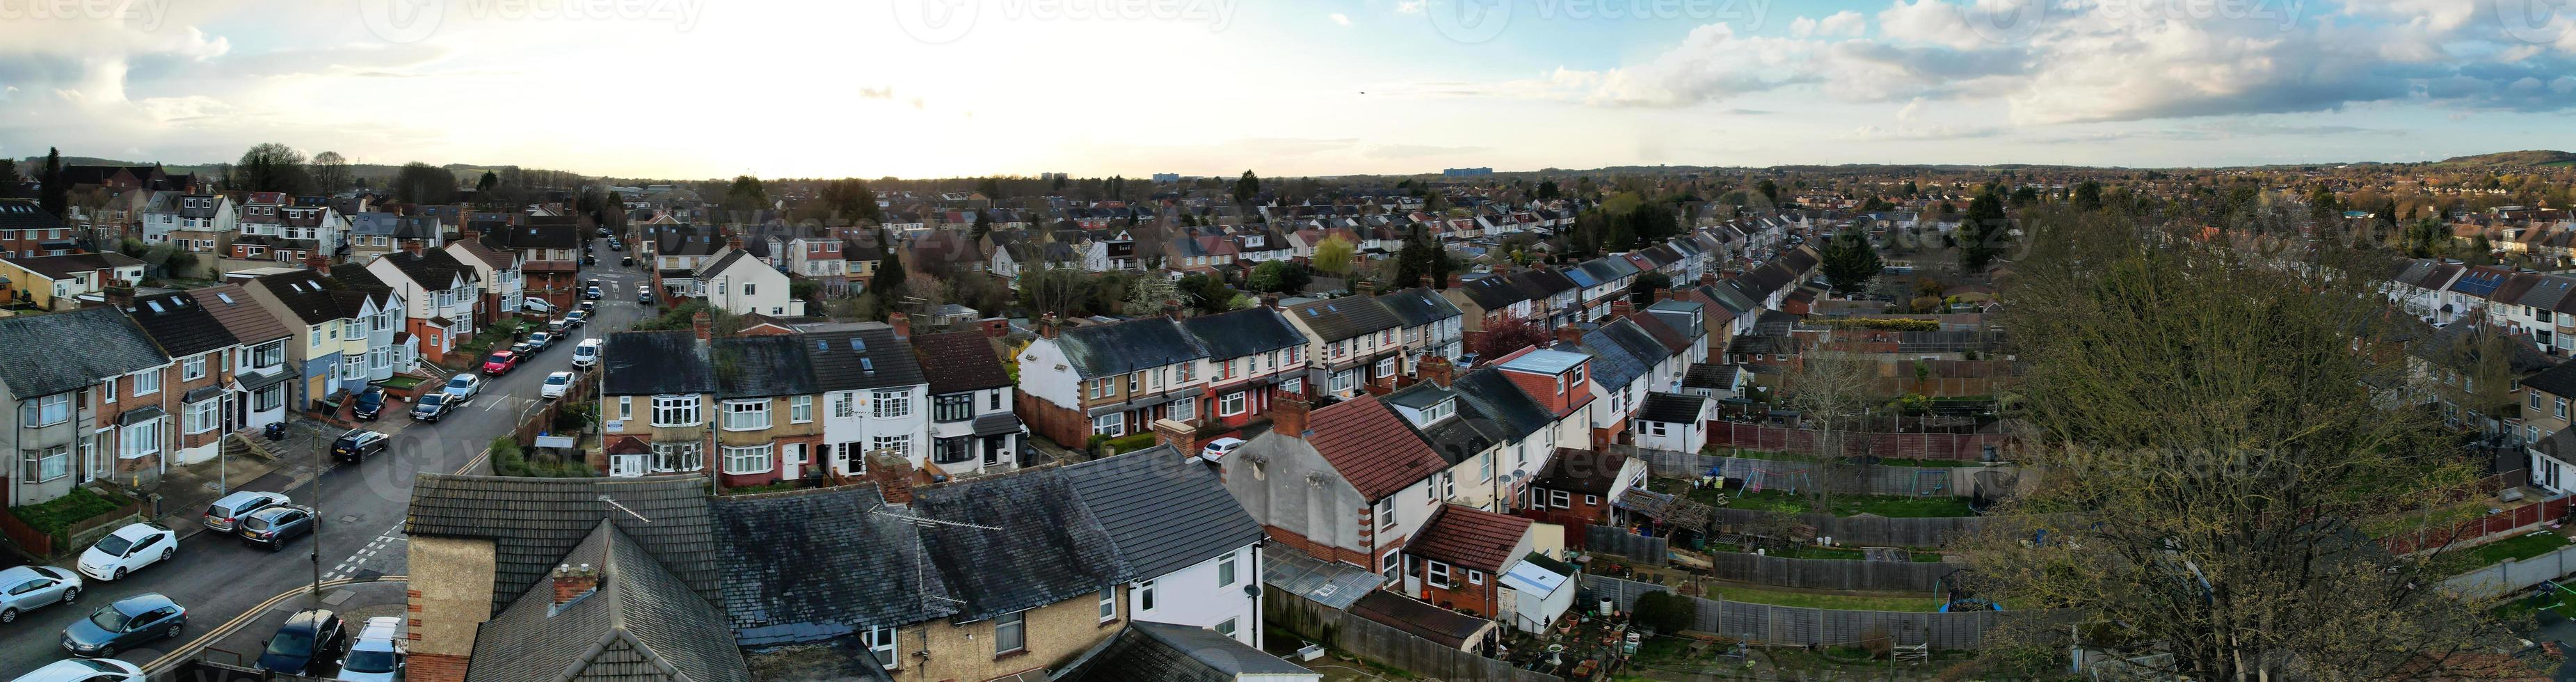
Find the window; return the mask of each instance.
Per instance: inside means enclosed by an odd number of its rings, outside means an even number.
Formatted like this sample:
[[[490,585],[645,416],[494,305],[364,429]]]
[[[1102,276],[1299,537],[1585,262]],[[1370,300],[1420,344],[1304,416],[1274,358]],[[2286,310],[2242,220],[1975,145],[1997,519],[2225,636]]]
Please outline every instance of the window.
[[[1440,491],[1435,499],[1454,499],[1456,495],[1456,484],[1454,472],[1441,472],[1440,477],[1441,481]]]
[[[1396,524],[1396,515],[1394,507],[1394,499],[1390,497],[1379,502],[1374,514],[1377,518],[1379,529],[1383,531],[1393,529]]]
[[[678,396],[654,396],[652,425],[658,427],[680,427],[695,426],[702,423],[699,413],[700,399],[692,394]]]
[[[995,617],[994,643],[996,655],[1021,651],[1025,649],[1025,635],[1024,612],[1016,612]]]
[[[1344,370],[1331,374],[1329,391],[1337,394],[1348,393],[1352,388],[1355,370]]]
[[[622,422],[631,419],[632,413],[631,409],[632,401],[630,396],[621,396],[617,398],[617,419]]]
[[[153,419],[124,427],[119,438],[118,453],[120,459],[135,459],[158,453],[160,441],[160,419]]]
[[[1484,574],[1479,570],[1470,569],[1468,572],[1468,580],[1471,585],[1480,585],[1484,584]]]
[[[1597,505],[1600,503],[1599,496],[1588,494],[1584,496],[1584,500],[1587,505]]]
[[[1109,382],[1106,378],[1087,382],[1089,389],[1089,397],[1097,399],[1105,397]]]
[[[880,666],[889,670],[897,669],[901,660],[898,654],[898,629],[890,627],[869,627],[862,631],[862,641],[877,660]]]
[[[810,423],[813,419],[813,397],[805,395],[793,396],[790,400],[791,423]]]
[[[1298,393],[1302,393],[1302,378],[1290,378],[1282,381],[1279,385],[1279,390],[1294,394]]]
[[[1132,394],[1138,392],[1141,388],[1142,372],[1130,373],[1127,378],[1126,389],[1128,393]]]
[[[1231,638],[1235,635],[1237,628],[1237,618],[1229,618],[1216,626],[1215,630],[1221,634]]]
[[[1426,583],[1434,587],[1446,589],[1454,586],[1452,582],[1451,568],[1447,563],[1436,561],[1426,561],[1427,571]]]
[[[1663,422],[1639,420],[1637,424],[1642,434],[1651,437],[1663,437],[1667,435],[1667,424]]]
[[[1223,395],[1220,399],[1220,415],[1229,417],[1242,414],[1245,410],[1245,392],[1238,391]]]
[[[71,393],[61,393],[42,397],[36,400],[22,403],[22,422],[25,426],[32,427],[48,426],[68,421],[71,416]]]
[[[255,394],[255,402],[254,409],[260,411],[267,411],[279,409],[283,406],[285,392],[284,385],[280,384],[260,391]]]
[[[100,393],[103,403],[116,403],[118,398],[117,377],[108,377],[103,379]],[[2537,407],[2535,398],[2535,408]]]
[[[1179,367],[1179,382],[1184,383],[1195,381],[1197,370],[1197,363],[1193,361],[1181,363]]]
[[[973,451],[971,447],[973,440],[969,435],[949,438],[934,438],[933,463],[950,464],[967,461],[972,457]]]
[[[157,369],[133,374],[132,396],[142,396],[156,393],[161,389],[162,377]]]
[[[2554,415],[2559,418],[2565,418],[2569,415],[2568,406],[2568,400],[2565,398],[2558,398],[2555,400]]]
[[[730,431],[745,431],[767,429],[770,425],[769,404],[766,399],[728,401],[724,402],[724,429]]]
[[[2542,407],[2541,396],[2537,390],[2532,390],[2528,398],[2528,407],[2536,411]]]
[[[186,422],[183,426],[188,434],[199,434],[215,430],[221,423],[220,414],[221,400],[209,399],[204,401],[187,405],[185,412]]]
[[[1094,418],[1093,434],[1116,437],[1125,435],[1126,415],[1122,412],[1099,415]]]
[[[1105,587],[1099,592],[1097,604],[1099,621],[1105,623],[1116,619],[1116,604],[1114,587]]]
[[[1154,601],[1155,595],[1155,583],[1151,580],[1147,580],[1136,583],[1133,589],[1137,599],[1136,611],[1152,611],[1155,607]]]
[[[31,456],[26,463],[26,478],[38,482],[54,480],[69,475],[69,449],[60,445],[46,450],[38,455]]]
[[[1231,553],[1220,558],[1217,567],[1219,588],[1232,587],[1236,581],[1236,555]]]
[[[1454,415],[1454,399],[1440,401],[1422,410],[1424,423],[1434,423]]]
[[[1374,377],[1386,377],[1394,375],[1396,366],[1396,357],[1387,357],[1377,362]]]
[[[657,443],[652,444],[653,456],[648,468],[655,472],[697,471],[703,468],[702,447],[701,443],[694,441]]]
[[[1477,456],[1480,481],[1491,481],[1495,475],[1494,459],[1492,453],[1484,453]]]
[[[1167,409],[1166,417],[1173,420],[1187,423],[1195,420],[1198,398],[1190,397],[1170,403]]]
[[[1002,409],[1002,402],[1003,390],[996,389],[987,392],[988,399],[987,406],[987,410],[998,410]]]
[[[738,475],[767,473],[772,470],[771,445],[759,445],[757,446],[729,446],[723,448],[723,473]]]
[[[910,459],[912,440],[911,435],[881,435],[873,437],[872,444],[872,450],[887,452],[894,456]]]
[[[1547,491],[1550,497],[1550,506],[1557,508],[1570,508],[1570,495],[1566,491],[1552,490]]]
[[[943,422],[953,422],[969,420],[974,416],[973,394],[952,394],[934,397],[934,421]]]
[[[905,390],[876,390],[870,400],[876,418],[895,418],[908,417],[910,413],[909,393]]]
[[[856,417],[855,401],[853,392],[842,392],[834,395],[834,404],[833,413],[836,418],[852,418]]]

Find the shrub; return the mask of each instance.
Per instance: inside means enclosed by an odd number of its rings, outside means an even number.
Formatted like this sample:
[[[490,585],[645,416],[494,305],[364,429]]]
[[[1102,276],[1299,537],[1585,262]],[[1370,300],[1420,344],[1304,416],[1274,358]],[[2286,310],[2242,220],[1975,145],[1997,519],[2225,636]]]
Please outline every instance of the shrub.
[[[1106,444],[1111,450],[1106,451],[1101,454],[1114,454],[1120,452],[1129,452],[1150,447],[1154,444],[1155,436],[1152,432],[1147,431],[1114,438],[1107,440]]]
[[[75,487],[69,494],[43,503],[14,507],[10,510],[13,515],[38,531],[48,534],[58,534],[73,524],[115,511],[126,503],[100,495],[88,488]]]
[[[1695,619],[1696,607],[1693,599],[1683,595],[1661,591],[1651,591],[1639,596],[1633,609],[1632,620],[1638,624],[1651,629],[1658,633],[1675,633],[1689,629]]]

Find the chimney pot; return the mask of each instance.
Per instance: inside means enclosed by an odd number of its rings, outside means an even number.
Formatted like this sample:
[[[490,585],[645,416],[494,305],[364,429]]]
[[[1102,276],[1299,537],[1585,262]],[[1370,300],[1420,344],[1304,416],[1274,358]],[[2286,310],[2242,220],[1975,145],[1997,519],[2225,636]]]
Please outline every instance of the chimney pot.
[[[1059,333],[1059,321],[1055,313],[1046,313],[1040,317],[1036,324],[1038,337],[1049,339],[1057,338]]]
[[[552,604],[558,608],[597,589],[598,575],[589,564],[585,563],[576,568],[560,564],[552,574],[553,596]]]
[[[1569,324],[1558,327],[1556,336],[1558,343],[1570,345],[1579,345],[1581,341],[1583,330],[1573,324]]]
[[[1273,421],[1273,432],[1302,440],[1310,436],[1312,432],[1309,426],[1310,403],[1301,395],[1283,392],[1275,392],[1269,413]]]
[[[911,479],[912,470],[909,460],[888,450],[876,450],[869,454],[866,478],[877,485],[881,496],[887,505],[908,505],[913,498]]]
[[[910,317],[907,313],[895,312],[887,315],[887,322],[891,326],[898,340],[908,340],[910,336]]]

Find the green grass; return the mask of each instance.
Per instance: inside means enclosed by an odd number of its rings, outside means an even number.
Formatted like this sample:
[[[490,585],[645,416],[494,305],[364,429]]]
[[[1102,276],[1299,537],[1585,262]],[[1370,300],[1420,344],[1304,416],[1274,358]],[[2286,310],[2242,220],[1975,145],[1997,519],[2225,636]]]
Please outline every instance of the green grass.
[[[1830,497],[1831,511],[1836,516],[1855,516],[1865,514],[1902,518],[1962,517],[1975,515],[1966,498],[1940,496],[1924,497],[1869,495],[1835,495]],[[1691,499],[1716,506],[1788,513],[1805,513],[1813,510],[1807,495],[1772,489],[1740,495],[1735,491],[1701,489],[1690,492]]]
[[[413,389],[420,385],[424,380],[418,377],[398,375],[376,383],[383,387],[392,390],[408,390]]]
[[[2438,575],[2450,576],[2486,567],[2508,560],[2524,560],[2550,553],[2571,544],[2569,540],[2557,533],[2544,531],[2519,536],[2474,547],[2445,553],[2435,559],[2434,572]]]
[[[11,514],[38,531],[51,535],[58,534],[73,524],[115,511],[132,502],[101,495],[88,488],[74,488],[69,494],[47,502],[10,508]]]
[[[1836,560],[1866,560],[1866,554],[1862,549],[1842,547],[1826,547],[1802,545],[1783,550],[1765,549],[1765,555],[1786,558]],[[1938,551],[1908,549],[1908,560],[1917,563],[1938,563],[1944,558]],[[1708,543],[1708,551],[1751,553],[1753,549],[1726,543]]]
[[[1768,451],[1739,448],[1726,448],[1713,446],[1703,451],[1704,455],[1774,461],[1809,462],[1818,461],[1815,457],[1775,451]],[[1962,460],[1884,458],[1875,466],[1927,468],[1947,468],[1981,466],[1981,462]]]
[[[1943,605],[1935,598],[1923,597],[1845,595],[1775,591],[1729,586],[1710,586],[1707,597],[1732,601],[1780,606],[1842,610],[1863,610],[1913,612],[1935,612]]]

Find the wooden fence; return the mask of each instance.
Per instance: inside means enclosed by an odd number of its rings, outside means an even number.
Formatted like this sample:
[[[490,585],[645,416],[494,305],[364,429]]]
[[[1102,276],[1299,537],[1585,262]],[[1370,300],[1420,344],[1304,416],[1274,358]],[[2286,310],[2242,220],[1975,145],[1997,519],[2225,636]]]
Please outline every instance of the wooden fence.
[[[1497,682],[1563,682],[1563,678],[1515,667],[1504,661],[1488,658],[1428,640],[1340,610],[1329,608],[1282,589],[1268,592],[1263,599],[1265,620],[1273,625],[1274,633],[1283,630],[1309,640],[1430,679]]]
[[[2007,457],[2012,449],[2012,439],[2002,434],[1982,433],[1954,434],[1928,433],[1850,432],[1841,434],[1843,456],[1871,456],[1894,458],[1982,461],[1988,456]],[[1811,430],[1718,420],[1709,422],[1711,446],[1819,454],[1818,432]]]
[[[1929,644],[1931,648],[1943,650],[1974,650],[1986,647],[1993,629],[2027,618],[2053,619],[2060,616],[2053,612],[1973,611],[1931,613],[1816,609],[1715,600],[1692,596],[1696,607],[1692,629],[1740,639],[1761,645],[1818,646],[1854,645],[1884,636],[1897,645]],[[1611,599],[1621,611],[1632,610],[1637,597],[1649,591],[1672,592],[1667,586],[1585,574],[1581,584],[1593,599]]]
[[[1616,555],[1636,564],[1651,566],[1665,566],[1669,561],[1670,555],[1668,538],[1642,536],[1618,527],[1595,525],[1586,525],[1585,547],[1587,551]]]
[[[1708,575],[1723,580],[1760,585],[1806,589],[1891,592],[1934,592],[1943,577],[1965,567],[1936,562],[1882,561],[1789,558],[1732,552],[1712,552],[1707,555],[1711,564]]]
[[[1976,495],[1981,491],[1996,497],[2008,492],[2007,487],[2019,484],[2016,467],[1911,467],[1868,465],[1824,465],[1812,462],[1727,457],[1657,449],[1633,448],[1628,453],[1647,462],[1653,476],[1691,479],[1714,472],[1731,479],[1745,479],[1760,471],[1769,488],[1787,488],[1824,480],[1836,493],[1927,497]],[[1830,472],[1818,470],[1830,466]]]
[[[1832,539],[1835,544],[1908,547],[1940,547],[1956,537],[1976,532],[1989,520],[1985,517],[1936,517],[1914,518],[1882,517],[1839,517],[1827,514],[1801,513],[1793,515],[1797,523],[1813,528],[1815,537]],[[1733,508],[1714,509],[1714,520],[1720,533],[1739,533],[1752,526],[1764,516],[1779,513]]]
[[[2382,544],[2392,553],[2403,554],[2439,547],[2463,544],[2491,535],[2509,533],[2519,529],[2561,519],[2567,516],[2571,498],[2566,495],[2529,503],[2464,521],[2445,529],[2423,529],[2392,534],[2381,539]]]

